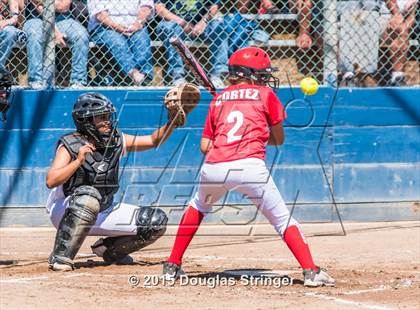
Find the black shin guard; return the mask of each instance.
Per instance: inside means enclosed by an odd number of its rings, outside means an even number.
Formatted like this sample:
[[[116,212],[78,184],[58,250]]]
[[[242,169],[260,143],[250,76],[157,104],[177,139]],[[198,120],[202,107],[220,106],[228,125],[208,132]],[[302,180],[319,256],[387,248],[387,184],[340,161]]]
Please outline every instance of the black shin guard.
[[[103,244],[105,245],[106,249],[103,254],[103,258],[105,262],[109,262],[110,263],[121,260],[129,254],[137,251],[153,243],[156,240],[149,240],[147,241],[137,235],[128,236],[110,237],[103,239]]]
[[[87,235],[91,227],[95,223],[100,207],[100,195],[94,187],[83,186],[78,190],[76,190],[62,219],[58,227],[53,251],[48,260],[49,264],[52,265],[56,263],[66,264],[72,266],[72,261],[76,255]]]
[[[141,207],[137,215],[137,223],[138,227],[136,235],[121,236],[115,237],[110,237],[103,239],[99,239],[92,247],[93,252],[100,256],[102,256],[105,262],[111,263],[120,260],[129,254],[137,251],[153,243],[164,234],[166,230],[167,218],[166,214],[161,209]],[[99,248],[104,247],[102,251]]]

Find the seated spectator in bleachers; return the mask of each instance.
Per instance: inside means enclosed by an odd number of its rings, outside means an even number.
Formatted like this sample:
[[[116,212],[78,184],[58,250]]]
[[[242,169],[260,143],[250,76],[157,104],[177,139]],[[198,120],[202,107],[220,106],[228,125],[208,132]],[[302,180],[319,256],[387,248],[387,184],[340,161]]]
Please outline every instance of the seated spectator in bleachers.
[[[85,86],[87,83],[87,66],[89,46],[89,39],[87,31],[79,22],[72,18],[70,12],[71,0],[55,0],[56,21],[55,28],[56,43],[62,47],[70,47],[72,54],[72,69],[70,81],[70,87],[76,88]],[[44,88],[46,83],[43,71],[43,58],[49,55],[44,55],[45,37],[43,30],[43,24],[42,15],[44,8],[44,0],[28,0],[26,8],[26,21],[24,25],[24,29],[28,36],[27,48],[28,58],[29,74],[28,78],[30,87],[36,89]]]
[[[88,0],[88,8],[90,17],[88,28],[95,43],[99,45],[105,45],[111,52],[125,74],[131,77],[136,85],[141,86],[147,85],[153,80],[153,64],[151,48],[151,39],[146,24],[154,12],[154,5],[153,0],[142,0],[138,1],[126,0]]]
[[[7,60],[10,54],[18,39],[19,29],[17,28],[19,12],[23,7],[23,0],[0,0],[0,69],[4,68]]]
[[[296,43],[299,48],[306,49],[310,48],[313,42],[312,40],[311,33],[312,4],[312,0],[297,0],[294,6],[292,6],[291,11],[293,13],[298,13],[299,17],[299,31],[298,35],[296,39]],[[312,26],[313,33],[318,33],[320,37],[322,30],[320,26],[321,22],[315,21]]]
[[[391,86],[398,86],[405,85],[404,67],[407,61],[407,55],[409,48],[409,41],[411,32],[415,26],[416,16],[416,11],[418,8],[418,0],[403,0],[397,1],[387,0],[385,2],[388,10],[387,14],[383,14],[382,20],[382,38],[385,44],[389,46],[392,68],[392,72],[391,79],[388,84]],[[383,7],[381,11],[385,11]]]
[[[157,33],[164,43],[168,65],[167,75],[172,78],[172,83],[176,85],[185,82],[185,73],[183,64],[181,58],[176,52],[169,42],[170,38],[174,36],[181,38],[182,40],[189,39],[193,39],[207,44],[210,52],[210,57],[208,61],[212,66],[210,77],[214,85],[218,88],[224,87],[224,83],[221,76],[228,72],[227,66],[228,56],[227,35],[224,28],[223,17],[219,10],[219,5],[220,1],[216,0],[188,1],[181,1],[159,0],[156,4],[156,12],[162,19],[158,25],[157,29]]]
[[[404,67],[409,46],[409,35],[415,21],[415,15],[417,0],[391,0],[373,1],[367,0],[359,1],[338,1],[337,10],[340,27],[338,31],[339,37],[338,66],[344,85],[353,85],[353,79],[358,75],[372,80],[371,75],[377,71],[379,43],[381,39],[389,48],[389,54],[392,66],[391,79],[386,83],[390,86],[399,86],[404,85]],[[298,0],[296,7],[301,17],[300,32],[296,42],[300,48],[306,49],[312,46],[314,37],[323,33],[322,27],[310,30],[313,6],[311,0]],[[336,84],[336,76],[331,79],[327,78]],[[366,86],[363,82],[360,86]],[[321,18],[317,16],[312,19]]]
[[[229,55],[241,48],[249,46],[249,41],[252,40],[258,41],[265,44],[270,38],[270,34],[260,28],[258,24],[255,20],[246,19],[243,15],[246,14],[276,14],[281,12],[273,3],[271,0],[237,0],[234,5],[233,14],[229,14],[224,17],[225,25],[228,36]]]

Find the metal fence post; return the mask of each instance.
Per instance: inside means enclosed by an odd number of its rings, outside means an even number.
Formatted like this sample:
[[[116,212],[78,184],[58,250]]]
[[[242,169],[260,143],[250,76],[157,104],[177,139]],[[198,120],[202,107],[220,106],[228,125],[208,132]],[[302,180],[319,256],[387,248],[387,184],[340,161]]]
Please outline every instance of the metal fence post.
[[[324,25],[324,36],[323,40],[324,44],[324,57],[323,74],[324,84],[328,84],[332,86],[336,86],[337,80],[337,65],[338,51],[338,29],[337,6],[337,0],[324,0],[324,16],[325,20]]]
[[[45,5],[43,13],[43,33],[45,36],[45,41],[43,57],[43,68],[45,80],[48,87],[53,87],[55,78],[54,79],[55,71],[55,31],[54,33],[55,25],[55,0],[45,0]]]

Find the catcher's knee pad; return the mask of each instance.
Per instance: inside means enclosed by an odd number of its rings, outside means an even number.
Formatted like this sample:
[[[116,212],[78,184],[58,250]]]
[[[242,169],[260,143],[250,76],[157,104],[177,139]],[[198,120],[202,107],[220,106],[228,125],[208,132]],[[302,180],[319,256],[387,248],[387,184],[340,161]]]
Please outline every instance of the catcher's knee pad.
[[[59,225],[57,232],[53,251],[49,259],[49,263],[52,264],[55,262],[68,262],[74,259],[74,258],[81,246],[91,227],[95,222],[100,209],[101,194],[96,189],[90,186],[81,186],[75,190],[70,200],[69,205]]]
[[[153,243],[154,242],[165,233],[167,221],[168,219],[165,213],[161,209],[148,207],[141,207],[138,211],[136,218],[137,230],[137,234],[128,236],[110,237],[103,239],[99,239],[92,247],[92,251],[99,256],[102,256],[105,261],[108,262],[118,261],[127,255]]]
[[[91,186],[79,186],[74,192],[71,199],[69,204],[69,208],[73,209],[76,214],[83,219],[87,221],[91,221],[94,216],[95,219],[100,210],[100,202],[102,197],[98,190]]]
[[[137,228],[137,234],[147,241],[151,240],[155,241],[165,233],[168,219],[164,211],[158,208],[146,207],[140,207],[139,211],[138,211],[136,220]]]

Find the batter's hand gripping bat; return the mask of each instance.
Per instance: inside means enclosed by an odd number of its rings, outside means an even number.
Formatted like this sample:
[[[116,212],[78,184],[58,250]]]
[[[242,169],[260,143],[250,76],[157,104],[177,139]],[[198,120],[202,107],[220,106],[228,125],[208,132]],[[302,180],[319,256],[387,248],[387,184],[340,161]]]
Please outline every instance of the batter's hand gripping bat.
[[[192,72],[194,76],[201,86],[205,87],[213,96],[216,95],[216,89],[215,87],[207,75],[203,68],[185,44],[177,37],[170,38],[170,42],[172,45],[180,55],[186,67]]]

